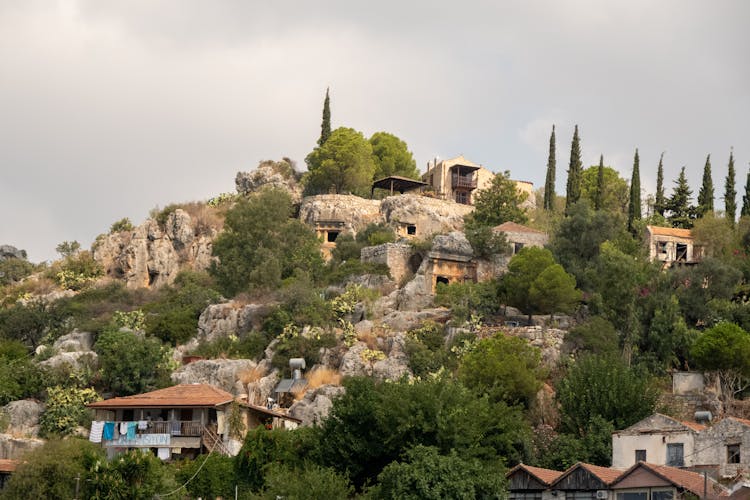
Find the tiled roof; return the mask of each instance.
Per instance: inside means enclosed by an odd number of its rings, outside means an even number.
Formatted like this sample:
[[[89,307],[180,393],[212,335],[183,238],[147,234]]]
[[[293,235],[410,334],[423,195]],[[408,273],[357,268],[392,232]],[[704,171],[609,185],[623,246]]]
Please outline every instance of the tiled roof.
[[[546,485],[549,485],[562,475],[562,472],[543,468],[535,467],[520,463],[508,472],[507,476],[509,476],[517,470],[524,470]]]
[[[705,430],[707,426],[697,423],[698,422],[686,421],[677,421],[684,425],[694,430],[699,432]],[[748,422],[748,425],[750,425],[750,422]]]
[[[510,232],[523,233],[527,233],[544,234],[543,232],[517,223],[508,221],[501,224],[493,228],[494,231]]]
[[[740,418],[736,417],[728,416],[730,417],[725,417],[727,418],[738,422],[744,425],[749,426],[750,426],[750,420]]]
[[[7,473],[11,473],[15,471],[19,461],[11,459],[0,459],[0,472]]]
[[[156,408],[165,407],[211,407],[231,402],[235,399],[231,394],[208,384],[182,384],[167,388],[132,396],[114,398],[86,405],[92,408],[143,408],[152,407]]]
[[[580,462],[580,466],[585,469],[598,478],[605,484],[610,484],[616,480],[624,472],[621,470],[613,469],[608,467],[604,467]]]
[[[655,235],[669,236],[692,239],[692,233],[690,229],[674,228],[657,226],[653,226],[649,225],[647,227],[650,232]]]
[[[641,462],[628,471],[627,474],[639,466],[649,470],[666,480],[670,482],[677,487],[682,488],[702,497],[704,488],[704,478],[703,474],[682,469],[663,465],[658,465],[645,462]],[[709,497],[716,497],[726,492],[724,488],[713,480],[708,477],[707,481]]]

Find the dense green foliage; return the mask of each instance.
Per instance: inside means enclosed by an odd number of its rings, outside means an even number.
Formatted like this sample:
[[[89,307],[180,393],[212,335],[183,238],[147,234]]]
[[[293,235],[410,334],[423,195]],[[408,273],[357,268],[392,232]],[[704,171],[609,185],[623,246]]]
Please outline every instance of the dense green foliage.
[[[375,170],[373,178],[375,180],[390,176],[397,176],[415,179],[419,179],[419,173],[412,153],[408,150],[408,146],[405,142],[394,135],[386,132],[376,132],[369,140],[372,147],[372,153],[375,166]]]
[[[241,200],[226,213],[225,228],[214,242],[213,251],[219,262],[213,263],[210,270],[222,292],[229,296],[233,296],[240,292],[247,292],[255,290],[272,290],[278,288],[283,280],[293,276],[298,270],[311,276],[318,276],[322,268],[322,260],[319,250],[320,243],[311,228],[298,220],[290,218],[293,209],[290,196],[283,191],[270,189],[262,191],[245,200]]]
[[[691,228],[697,213],[697,209],[690,204],[692,192],[688,185],[684,166],[682,168],[678,178],[675,182],[673,193],[666,204],[667,219],[673,227],[684,228]]]
[[[516,186],[515,181],[511,180],[509,170],[494,176],[491,184],[488,188],[478,191],[474,202],[473,221],[480,225],[495,226],[509,221],[522,224],[528,221],[524,209],[520,206],[526,196]]]
[[[321,132],[320,136],[318,140],[318,145],[321,146],[327,141],[331,134],[331,120],[330,105],[329,88],[327,88],[324,103],[322,114]]]
[[[582,173],[581,188],[581,198],[588,200],[591,207],[595,210],[603,210],[615,213],[626,213],[628,202],[628,185],[626,180],[622,178],[616,170],[603,164],[603,157],[600,160],[600,166],[592,166],[585,169]],[[597,197],[600,196],[599,205],[597,209]]]
[[[730,151],[730,155],[727,168],[727,175],[725,179],[724,201],[725,207],[725,217],[733,228],[736,221],[736,211],[737,207],[736,202],[735,171],[733,151]]]
[[[549,149],[546,176],[544,188],[543,206],[546,211],[550,211],[554,210],[555,194],[556,170],[556,155],[555,132],[555,126],[553,125],[549,143]]]
[[[708,155],[705,163],[701,188],[700,188],[697,200],[697,208],[698,216],[701,217],[708,213],[713,211],[714,207],[714,190],[711,170],[710,155]]]
[[[634,231],[635,227],[635,221],[640,220],[642,215],[641,196],[641,186],[640,179],[639,158],[638,149],[636,149],[634,159],[630,187],[630,195],[628,207],[628,231]]]
[[[660,156],[657,172],[656,185],[656,190],[653,209],[656,214],[663,216],[666,206],[666,201],[664,189],[664,183],[663,160],[664,152]]]
[[[373,158],[372,146],[362,134],[354,129],[341,127],[334,130],[326,141],[322,145],[315,148],[306,158],[308,172],[303,178],[307,194],[324,194],[328,193],[343,194],[349,193],[361,195],[368,194],[376,168]]]
[[[576,124],[571,145],[571,149],[568,172],[567,173],[566,196],[566,206],[565,204],[566,213],[577,203],[581,196],[582,169],[583,170],[581,153],[580,140],[578,128]]]

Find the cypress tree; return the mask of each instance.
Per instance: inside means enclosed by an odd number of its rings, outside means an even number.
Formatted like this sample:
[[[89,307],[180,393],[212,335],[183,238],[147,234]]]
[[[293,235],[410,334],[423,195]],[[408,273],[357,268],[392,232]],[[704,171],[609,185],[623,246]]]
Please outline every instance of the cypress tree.
[[[662,153],[660,157],[657,173],[656,188],[655,200],[654,205],[654,211],[663,217],[664,214],[666,201],[665,199],[663,181],[664,183],[663,164],[663,157],[664,153]]]
[[[641,219],[641,195],[639,165],[639,156],[638,149],[636,148],[632,173],[631,177],[630,194],[628,217],[628,229],[633,232],[634,226],[634,222]]]
[[[697,204],[698,216],[701,217],[705,214],[714,210],[714,191],[711,173],[710,154],[707,157],[704,168],[702,185],[698,195]]]
[[[580,198],[581,193],[582,171],[582,166],[580,142],[578,127],[576,124],[572,142],[567,182],[566,195],[566,212],[568,212],[571,208]]]
[[[330,108],[329,89],[327,87],[322,116],[321,133],[320,137],[318,141],[318,145],[321,146],[327,141],[331,134],[331,119]]]
[[[728,165],[727,176],[725,182],[725,192],[724,196],[726,218],[729,222],[734,227],[736,215],[736,200],[735,177],[735,171],[733,155],[733,150],[730,150],[730,156]]]
[[[667,209],[669,213],[667,218],[673,227],[689,229],[692,227],[692,221],[695,217],[695,207],[690,206],[690,198],[692,194],[686,179],[685,171],[685,167],[682,167],[672,195],[667,203]]]
[[[553,211],[554,209],[555,194],[556,162],[555,126],[553,125],[549,143],[549,153],[548,158],[546,178],[544,192],[544,209],[548,211]]]
[[[597,176],[597,182],[595,195],[594,200],[594,210],[601,210],[603,205],[604,189],[604,172],[603,155],[600,155],[600,162],[598,167]]]
[[[750,216],[750,171],[748,171],[747,178],[745,188],[745,193],[743,196],[743,205],[741,211],[741,216]]]

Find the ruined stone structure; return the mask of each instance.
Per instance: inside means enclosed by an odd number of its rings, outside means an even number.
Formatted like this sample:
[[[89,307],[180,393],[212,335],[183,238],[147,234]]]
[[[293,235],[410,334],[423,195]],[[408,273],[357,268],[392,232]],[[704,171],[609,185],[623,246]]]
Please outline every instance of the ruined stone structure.
[[[549,237],[546,233],[512,222],[506,222],[493,228],[493,231],[504,233],[509,244],[511,252],[511,256],[519,252],[522,248],[527,246],[532,247],[543,247],[549,242]]]
[[[648,247],[650,261],[657,260],[663,262],[663,267],[669,267],[674,264],[694,264],[700,261],[703,255],[703,248],[695,244],[691,231],[687,229],[662,227],[650,225],[646,227],[646,243]]]
[[[416,273],[421,263],[421,256],[413,254],[411,245],[400,243],[387,243],[381,245],[366,247],[361,250],[361,255],[360,260],[365,263],[382,264],[387,265],[390,271],[391,276],[395,282],[400,283],[407,276]]]

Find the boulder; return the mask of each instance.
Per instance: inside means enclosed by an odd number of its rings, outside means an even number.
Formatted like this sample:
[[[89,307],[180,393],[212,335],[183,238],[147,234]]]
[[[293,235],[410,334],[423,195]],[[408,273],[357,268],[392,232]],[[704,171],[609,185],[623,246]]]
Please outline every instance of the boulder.
[[[21,459],[25,453],[43,445],[46,441],[36,438],[25,438],[15,437],[9,434],[0,434],[0,459]]]
[[[395,226],[406,223],[415,226],[416,230],[415,238],[425,238],[435,234],[447,233],[453,231],[462,231],[464,226],[464,216],[473,211],[473,206],[456,203],[452,201],[443,200],[414,194],[406,194],[388,197],[382,200],[380,208],[381,217],[386,222]]]
[[[257,365],[253,360],[241,359],[217,359],[215,360],[201,360],[182,366],[172,373],[171,378],[175,384],[192,384],[196,383],[209,384],[213,385],[231,393],[236,392],[236,382],[241,379],[243,373],[254,369]]]
[[[65,370],[69,373],[85,370],[92,370],[94,373],[98,367],[98,356],[96,352],[92,351],[74,351],[70,352],[60,352],[45,360],[40,362],[39,366],[50,368],[57,370]]]
[[[362,358],[362,353],[366,351],[368,347],[365,343],[358,341],[347,350],[343,355],[340,362],[339,371],[342,376],[362,376],[371,375],[372,371],[370,365]]]
[[[27,254],[25,250],[20,250],[15,247],[11,245],[0,245],[0,261],[12,258],[26,260]]]
[[[473,250],[463,232],[454,231],[447,234],[438,235],[433,239],[431,252],[471,258],[473,257]]]
[[[247,384],[247,389],[248,401],[249,403],[261,406],[265,406],[269,397],[274,397],[273,391],[277,385],[280,379],[277,369],[257,380]]]
[[[356,235],[356,233],[372,223],[378,223],[383,221],[379,211],[380,207],[380,201],[366,199],[352,195],[318,195],[304,198],[301,203],[299,217],[301,221],[313,227],[317,226],[320,221],[337,221],[343,223],[343,231]]]
[[[94,343],[94,335],[90,332],[82,332],[77,330],[58,338],[54,343],[52,347],[57,352],[92,351]]]
[[[231,301],[225,303],[210,305],[201,313],[198,322],[198,337],[200,341],[211,341],[234,334],[238,335],[261,327],[264,319],[274,306],[270,304],[245,304]]]
[[[398,380],[405,376],[411,377],[412,373],[409,367],[409,358],[405,351],[405,338],[403,334],[399,334],[386,339],[386,348],[388,354],[386,359],[375,362],[372,367],[372,375],[382,380]]]
[[[0,414],[4,415],[8,421],[8,425],[4,432],[14,436],[32,437],[34,438],[38,437],[39,427],[39,419],[45,408],[44,404],[38,401],[31,399],[10,402],[0,409]]]
[[[445,308],[433,308],[416,311],[393,311],[383,317],[382,324],[395,332],[405,332],[412,329],[420,327],[426,321],[433,321],[439,323],[444,323],[450,319],[450,310]]]
[[[301,426],[311,426],[321,423],[327,416],[333,404],[333,400],[344,393],[345,389],[341,386],[329,385],[324,385],[312,390],[306,392],[303,398],[293,404],[289,409],[288,415],[302,420]]]
[[[295,167],[292,161],[287,158],[285,158],[278,162],[275,162],[270,160],[262,161],[254,171],[248,172],[238,172],[235,179],[236,190],[241,195],[245,196],[258,191],[264,188],[276,188],[287,192],[291,196],[293,203],[298,203],[301,199],[302,190],[295,177]]]

